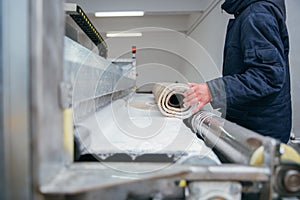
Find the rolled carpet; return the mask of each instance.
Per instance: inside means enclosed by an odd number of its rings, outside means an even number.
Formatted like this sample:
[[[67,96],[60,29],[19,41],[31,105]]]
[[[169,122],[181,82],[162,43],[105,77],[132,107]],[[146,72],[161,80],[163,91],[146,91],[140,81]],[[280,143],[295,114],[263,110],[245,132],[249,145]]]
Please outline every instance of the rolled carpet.
[[[184,107],[183,103],[184,95],[183,95],[186,90],[189,89],[189,85],[182,83],[155,83],[153,87],[152,92],[155,98],[155,100],[160,111],[163,115],[170,117],[182,118],[183,119],[190,117],[193,114],[192,111],[193,108],[191,106],[187,107]]]

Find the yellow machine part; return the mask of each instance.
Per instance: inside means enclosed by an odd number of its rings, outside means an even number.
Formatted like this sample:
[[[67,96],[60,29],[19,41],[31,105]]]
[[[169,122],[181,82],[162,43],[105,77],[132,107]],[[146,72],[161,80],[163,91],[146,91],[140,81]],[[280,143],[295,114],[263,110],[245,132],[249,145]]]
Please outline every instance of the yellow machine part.
[[[300,164],[300,156],[296,150],[290,146],[289,146],[285,144],[281,143],[280,146],[281,149],[283,149],[283,152],[281,156],[281,161],[286,161],[298,163]],[[263,164],[264,148],[265,147],[261,146],[254,152],[250,160],[250,164],[255,166],[259,166]]]
[[[185,180],[180,180],[178,184],[178,188],[179,187],[183,188],[187,186],[187,181]]]
[[[73,127],[73,111],[70,107],[69,109],[65,109],[63,112],[63,121],[64,145],[65,150],[73,159],[74,151],[74,144]]]

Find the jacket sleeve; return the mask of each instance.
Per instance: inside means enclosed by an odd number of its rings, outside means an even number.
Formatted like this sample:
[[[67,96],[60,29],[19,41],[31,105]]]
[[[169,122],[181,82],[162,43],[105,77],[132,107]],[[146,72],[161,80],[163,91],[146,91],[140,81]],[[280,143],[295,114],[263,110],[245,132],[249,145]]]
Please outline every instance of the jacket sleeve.
[[[283,86],[286,75],[286,64],[284,60],[284,47],[280,35],[280,31],[276,19],[272,14],[258,13],[253,13],[243,20],[240,32],[240,41],[243,58],[243,63],[247,69],[244,73],[225,76],[224,77],[208,81],[208,85],[210,89],[213,101],[212,104],[213,107],[224,107],[224,101],[226,101],[227,105],[238,104],[243,104],[258,100],[263,97],[279,92]]]

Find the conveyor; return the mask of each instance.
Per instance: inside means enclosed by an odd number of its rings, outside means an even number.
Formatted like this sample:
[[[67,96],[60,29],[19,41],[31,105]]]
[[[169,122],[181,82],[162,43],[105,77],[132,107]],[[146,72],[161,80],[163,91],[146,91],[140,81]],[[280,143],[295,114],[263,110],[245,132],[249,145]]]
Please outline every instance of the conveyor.
[[[205,145],[203,141],[196,138],[187,127],[183,124],[182,120],[174,118],[167,118],[162,116],[155,104],[153,95],[149,94],[131,94],[130,96],[114,101],[83,121],[76,124],[76,131],[77,137],[83,147],[81,153],[83,155],[92,154],[103,162],[107,159],[111,161],[119,161],[168,162],[176,162],[191,155],[194,156],[198,155],[200,160],[206,160],[210,163],[219,163],[218,159],[209,148]]]

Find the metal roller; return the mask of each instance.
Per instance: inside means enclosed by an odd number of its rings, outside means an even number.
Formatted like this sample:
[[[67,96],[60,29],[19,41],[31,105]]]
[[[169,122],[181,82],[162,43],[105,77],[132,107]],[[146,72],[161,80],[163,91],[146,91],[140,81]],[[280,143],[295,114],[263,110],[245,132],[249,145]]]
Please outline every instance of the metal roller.
[[[192,131],[198,134],[205,141],[207,145],[216,149],[230,161],[235,163],[248,164],[254,151],[261,146],[262,146],[266,139],[265,137],[261,136],[254,132],[239,126],[213,114],[213,113],[201,111],[191,117],[184,120],[185,124],[192,129]]]
[[[282,196],[300,196],[300,156],[292,147],[285,144],[281,144],[277,141],[269,137],[265,137],[231,122],[219,117],[212,113],[204,111],[200,111],[187,119],[183,120],[186,125],[194,132],[205,141],[207,145],[215,149],[230,162],[241,164],[262,166],[266,166],[274,172],[271,173],[275,176],[270,177],[270,180],[276,193]]]

